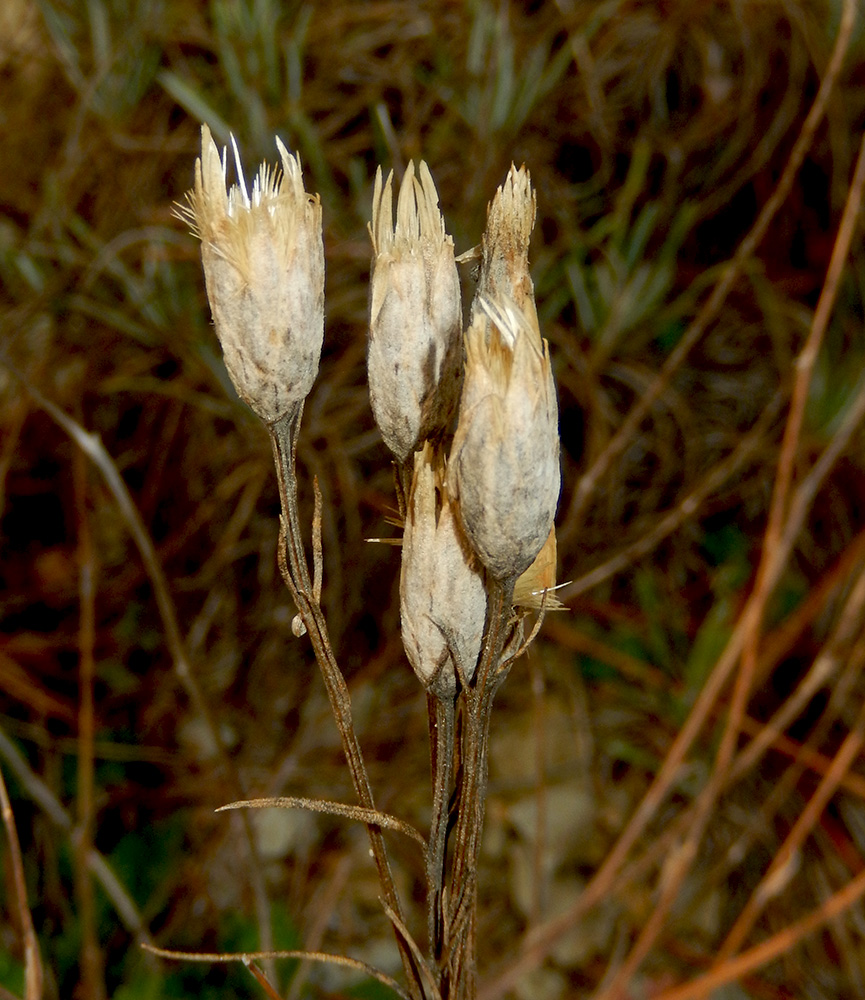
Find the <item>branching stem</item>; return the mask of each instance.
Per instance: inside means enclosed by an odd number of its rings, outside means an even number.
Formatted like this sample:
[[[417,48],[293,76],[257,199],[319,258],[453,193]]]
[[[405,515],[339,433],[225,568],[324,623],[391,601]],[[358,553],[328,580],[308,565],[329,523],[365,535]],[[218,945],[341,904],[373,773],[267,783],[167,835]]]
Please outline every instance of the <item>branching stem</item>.
[[[338,729],[358,800],[364,809],[374,811],[376,807],[358,738],[353,725],[350,695],[330,642],[326,621],[308,567],[300,524],[296,472],[296,447],[303,406],[299,405],[269,427],[282,509],[282,529],[280,533],[280,569],[311,641]],[[388,908],[403,922],[403,915],[380,825],[368,821],[367,829],[383,895]],[[405,974],[413,1000],[423,1000],[422,974],[406,939],[398,932],[396,936]]]
[[[474,1000],[477,990],[475,935],[477,890],[476,876],[484,817],[487,781],[489,729],[494,696],[506,673],[501,667],[503,651],[509,634],[514,578],[503,581],[490,581],[488,587],[487,630],[474,682],[460,693],[462,713],[461,769],[457,792],[455,838],[446,923],[450,939],[444,957],[442,997],[452,996],[458,1000]],[[452,989],[448,991],[444,981],[449,978]]]

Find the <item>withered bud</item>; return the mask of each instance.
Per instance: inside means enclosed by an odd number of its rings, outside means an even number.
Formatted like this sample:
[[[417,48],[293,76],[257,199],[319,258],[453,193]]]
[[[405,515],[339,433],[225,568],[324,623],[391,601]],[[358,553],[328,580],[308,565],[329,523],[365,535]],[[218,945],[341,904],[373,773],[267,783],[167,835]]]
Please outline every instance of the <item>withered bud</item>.
[[[305,193],[299,161],[276,139],[282,162],[282,171],[262,165],[248,193],[237,147],[232,139],[239,183],[226,192],[227,150],[221,159],[207,124],[202,126],[202,156],[196,163],[195,185],[182,212],[199,238],[208,297],[226,367],[239,396],[264,420],[271,424],[305,399],[310,391],[318,371],[324,328],[324,255],[320,197]]]
[[[461,518],[471,544],[492,576],[501,580],[519,577],[531,564],[550,535],[560,490],[558,411],[547,343],[541,339],[534,309],[522,312],[513,301],[492,302],[481,298],[478,313],[465,336],[467,362],[458,423],[452,447],[447,480],[450,495],[458,500]]]
[[[477,565],[444,484],[432,446],[428,443],[414,457],[414,474],[407,507],[402,553],[400,587],[402,636],[408,658],[416,674],[426,688],[441,697],[452,697],[456,690],[457,660],[468,681],[474,674],[481,647],[486,612],[486,591]]]
[[[461,372],[461,316],[460,291],[452,238],[446,234],[435,186],[426,163],[421,161],[416,172],[410,162],[400,188],[394,225],[393,216],[392,171],[383,186],[380,167],[376,173],[370,231],[373,249],[370,295],[368,374],[372,409],[385,443],[402,463],[429,438],[435,437],[448,426],[457,402]]]
[[[528,170],[523,165],[519,170],[512,164],[504,184],[499,187],[487,211],[487,222],[481,245],[481,262],[477,288],[472,310],[472,321],[476,318],[482,300],[495,301],[513,300],[523,313],[535,312],[534,290],[529,270],[528,258],[529,246],[536,215],[536,196],[533,190]]]

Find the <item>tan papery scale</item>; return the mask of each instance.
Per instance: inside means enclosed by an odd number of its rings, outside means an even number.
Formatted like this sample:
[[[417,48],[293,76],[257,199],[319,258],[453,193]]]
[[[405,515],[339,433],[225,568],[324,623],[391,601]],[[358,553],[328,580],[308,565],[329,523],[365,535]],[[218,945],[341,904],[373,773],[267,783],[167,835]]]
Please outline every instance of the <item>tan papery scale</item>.
[[[555,527],[552,527],[546,541],[540,551],[526,571],[515,582],[512,604],[516,607],[539,609],[543,606],[546,611],[557,611],[567,608],[553,593],[556,587],[556,572],[557,550]]]

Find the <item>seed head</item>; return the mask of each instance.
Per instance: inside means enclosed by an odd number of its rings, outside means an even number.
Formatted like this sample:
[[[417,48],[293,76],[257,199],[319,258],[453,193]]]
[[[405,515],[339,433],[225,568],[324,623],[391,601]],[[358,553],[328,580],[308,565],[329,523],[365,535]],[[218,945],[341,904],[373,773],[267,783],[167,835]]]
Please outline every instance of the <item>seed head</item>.
[[[452,447],[447,480],[450,495],[458,500],[464,530],[482,562],[494,579],[517,578],[529,567],[550,535],[560,488],[558,416],[554,385],[547,344],[540,337],[534,308],[524,312],[512,301],[494,302],[481,298],[477,314],[465,336],[467,362],[458,423]]]
[[[221,159],[207,124],[202,126],[202,156],[196,163],[195,185],[181,213],[201,240],[203,269],[216,331],[222,347],[227,370],[240,397],[264,420],[271,424],[306,398],[318,372],[324,325],[324,257],[320,197],[305,193],[299,161],[276,139],[282,162],[282,171],[262,165],[248,193],[236,144],[232,139],[239,183],[226,192],[227,150]]]
[[[408,658],[416,674],[426,688],[443,697],[453,696],[456,690],[457,659],[468,681],[474,674],[482,642],[486,607],[486,593],[480,571],[459,523],[454,502],[448,495],[431,445],[427,443],[414,457],[414,474],[408,502],[402,552],[400,587],[402,636]]]
[[[416,172],[410,162],[399,190],[395,226],[393,219],[392,171],[383,186],[380,167],[376,175],[370,231],[373,249],[370,297],[368,372],[372,410],[385,442],[401,463],[427,440],[443,433],[450,421],[458,399],[461,362],[461,312],[459,282],[454,257],[453,240],[446,233],[435,187],[426,163],[421,161]]]

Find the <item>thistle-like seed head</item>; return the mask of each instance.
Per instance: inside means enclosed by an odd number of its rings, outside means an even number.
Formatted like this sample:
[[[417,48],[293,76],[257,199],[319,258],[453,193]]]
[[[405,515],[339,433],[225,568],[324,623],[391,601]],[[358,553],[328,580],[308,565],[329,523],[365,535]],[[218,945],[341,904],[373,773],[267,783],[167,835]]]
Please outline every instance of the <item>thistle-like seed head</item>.
[[[432,446],[428,442],[414,458],[414,474],[408,502],[402,552],[400,587],[402,633],[407,656],[416,674],[426,688],[441,697],[452,697],[456,691],[457,659],[468,682],[474,674],[481,647],[486,609],[486,593],[480,571],[459,523],[454,502],[448,495]]]
[[[306,398],[318,372],[324,325],[324,257],[321,208],[318,196],[305,193],[299,162],[277,138],[283,171],[262,165],[248,193],[237,148],[232,138],[239,183],[226,192],[227,152],[221,158],[207,125],[202,126],[202,156],[196,163],[195,185],[181,213],[201,240],[206,287],[217,335],[223,350],[226,367],[239,396],[264,420],[271,424]]]
[[[481,298],[478,312],[465,336],[467,362],[458,423],[451,451],[447,482],[450,495],[458,500],[463,527],[482,563],[495,579],[517,578],[531,565],[551,533],[560,487],[558,417],[556,397],[547,344],[541,339],[534,309],[523,311],[511,300],[493,302]]]
[[[451,420],[458,398],[461,369],[461,312],[459,283],[454,256],[453,240],[446,233],[435,187],[427,165],[422,160],[416,172],[410,162],[399,190],[395,225],[393,219],[393,173],[383,185],[380,167],[376,175],[370,231],[373,249],[370,297],[368,372],[372,409],[386,445],[402,463],[428,439],[441,435]]]

